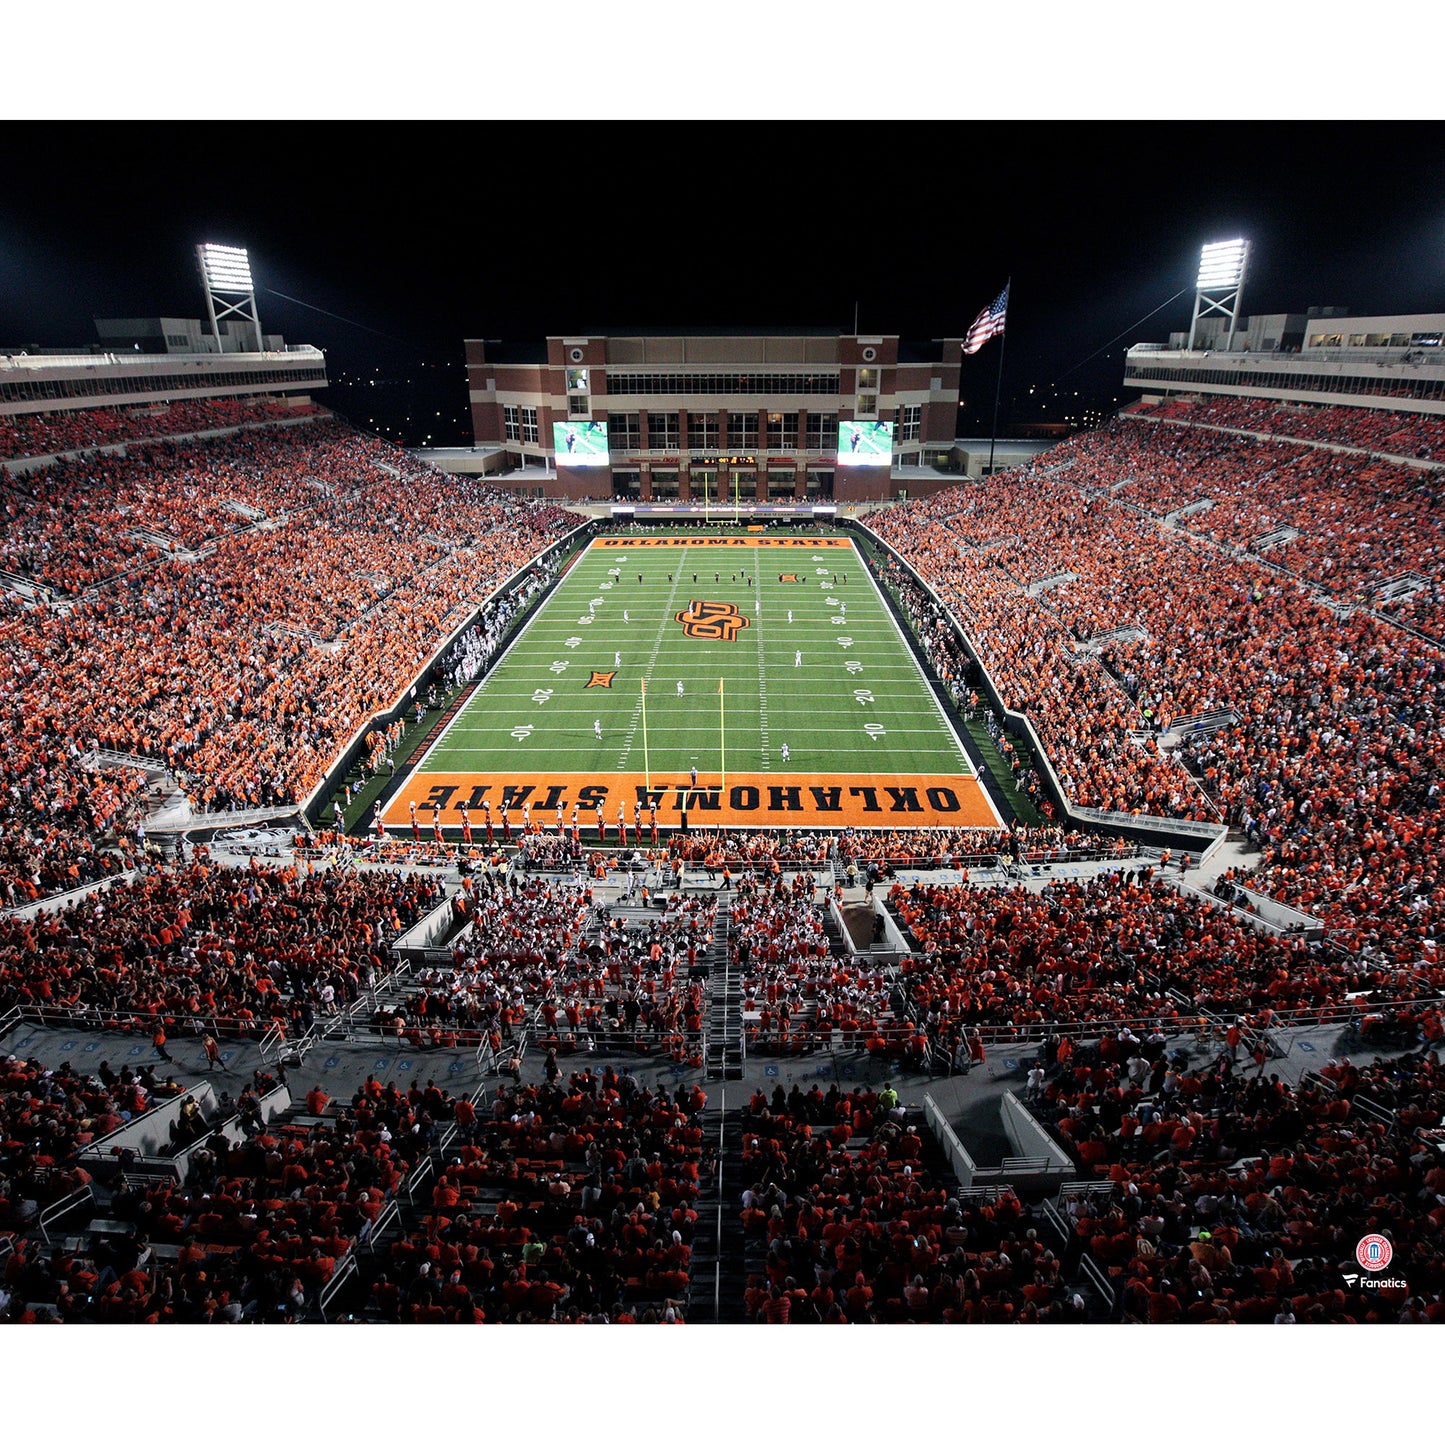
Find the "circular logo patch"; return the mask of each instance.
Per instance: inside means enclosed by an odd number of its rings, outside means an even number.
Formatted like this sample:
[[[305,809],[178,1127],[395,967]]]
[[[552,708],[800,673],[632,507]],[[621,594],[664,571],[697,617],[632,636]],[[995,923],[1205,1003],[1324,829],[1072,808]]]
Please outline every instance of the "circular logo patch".
[[[1378,1272],[1387,1268],[1392,1260],[1393,1249],[1388,1239],[1379,1234],[1370,1234],[1363,1237],[1356,1246],[1356,1260],[1365,1271]]]

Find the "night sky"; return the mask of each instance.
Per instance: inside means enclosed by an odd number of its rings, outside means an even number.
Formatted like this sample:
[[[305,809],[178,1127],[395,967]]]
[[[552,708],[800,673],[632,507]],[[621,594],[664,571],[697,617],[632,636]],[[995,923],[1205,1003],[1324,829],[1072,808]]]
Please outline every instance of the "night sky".
[[[876,124],[473,122],[257,123],[11,123],[0,215],[0,348],[94,342],[93,316],[204,315],[192,247],[206,238],[249,247],[264,329],[325,348],[334,384],[326,400],[363,426],[412,445],[469,443],[461,344],[468,336],[516,341],[613,328],[852,328],[855,302],[860,330],[921,339],[960,334],[1011,275],[1003,425],[1105,413],[1117,403],[1124,345],[1188,327],[1198,246],[1242,234],[1253,241],[1246,313],[1339,304],[1358,314],[1445,310],[1445,154],[1438,126],[1417,123],[899,122]],[[965,362],[959,434],[986,433],[996,372],[997,342]],[[569,166],[569,150],[606,161]]]

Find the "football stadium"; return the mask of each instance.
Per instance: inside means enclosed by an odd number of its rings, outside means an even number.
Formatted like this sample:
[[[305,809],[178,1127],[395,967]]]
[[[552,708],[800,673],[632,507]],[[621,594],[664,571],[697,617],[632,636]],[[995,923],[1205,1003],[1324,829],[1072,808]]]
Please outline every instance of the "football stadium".
[[[843,329],[585,330],[503,342],[464,338],[471,446],[400,446],[329,400],[341,381],[323,350],[264,330],[263,251],[196,238],[199,320],[99,320],[92,344],[0,348],[0,708],[0,1316],[18,1324],[1001,1324],[1419,1323],[1445,1320],[1445,968],[1440,877],[1445,700],[1445,313],[1355,315],[1302,294],[1288,313],[1245,309],[1250,240],[1202,238],[1187,330],[1145,329],[1117,360],[1112,414],[1042,436],[957,435],[967,366],[998,367],[1023,291],[984,276],[943,339]]]

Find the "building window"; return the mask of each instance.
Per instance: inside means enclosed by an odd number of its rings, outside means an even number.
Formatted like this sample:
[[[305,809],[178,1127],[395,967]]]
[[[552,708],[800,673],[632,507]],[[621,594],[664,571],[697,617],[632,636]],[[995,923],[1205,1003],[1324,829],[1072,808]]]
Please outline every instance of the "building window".
[[[569,416],[580,417],[585,417],[589,415],[590,407],[590,400],[587,394],[569,394]]]
[[[921,427],[921,404],[917,405],[904,405],[900,410],[900,439],[904,441],[911,441],[919,439]]]
[[[532,407],[521,407],[521,439],[524,444],[536,444],[538,440],[538,418],[537,409]]]
[[[769,471],[768,476],[768,494],[771,499],[789,499],[793,497],[795,489],[795,473],[791,471]]]
[[[798,429],[796,412],[770,413],[767,420],[766,446],[770,450],[794,450],[797,446]]]
[[[649,448],[653,450],[678,450],[680,445],[679,413],[648,413]]]
[[[639,413],[613,413],[607,418],[609,450],[614,451],[638,450],[641,446]]]
[[[727,433],[727,445],[730,450],[736,452],[750,452],[757,450],[758,440],[758,418],[755,412],[732,412],[728,414]]]
[[[509,441],[520,441],[520,430],[519,411],[517,406],[512,404],[504,404],[503,408],[504,430],[505,439]]]
[[[857,409],[857,416],[877,416],[877,393],[859,394]]]
[[[810,412],[807,416],[805,437],[808,450],[835,450],[837,443],[837,418],[835,413],[816,413]]]
[[[646,373],[609,370],[607,380],[608,394],[701,395],[753,394],[791,395],[818,394],[837,394],[840,389],[838,373],[706,373],[688,372]]]
[[[588,378],[588,371],[584,369],[568,369],[567,374],[567,388],[569,392],[579,391],[584,392],[589,389]]]
[[[641,495],[640,475],[639,471],[613,471],[614,496],[619,498],[632,499],[639,499]]]
[[[688,421],[688,431],[689,445],[690,449],[712,452],[717,450],[719,442],[719,426],[715,416],[689,412]]]
[[[873,368],[861,368],[858,372],[858,388],[859,392],[875,390],[878,388],[878,371]]]
[[[833,493],[833,471],[811,470],[807,473],[806,484],[806,495],[808,499],[816,501],[832,499]]]
[[[676,501],[679,496],[679,474],[675,470],[651,473],[652,499],[663,501]]]

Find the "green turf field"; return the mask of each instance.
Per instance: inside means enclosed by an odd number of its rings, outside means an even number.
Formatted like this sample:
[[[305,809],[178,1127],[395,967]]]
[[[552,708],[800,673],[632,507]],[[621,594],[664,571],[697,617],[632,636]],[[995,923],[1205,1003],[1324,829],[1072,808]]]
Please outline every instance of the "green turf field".
[[[739,536],[734,546],[713,537],[595,538],[426,755],[405,795],[429,807],[428,779],[606,777],[687,779],[696,767],[698,787],[784,776],[803,782],[878,774],[970,781],[974,771],[851,539]]]
[[[641,680],[647,679],[647,752],[653,769],[715,772],[724,760],[736,772],[781,769],[781,746],[788,744],[792,771],[969,773],[962,750],[851,541],[844,547],[723,549],[693,545],[664,549],[592,547],[584,553],[424,761],[427,771],[474,771],[513,766],[532,753],[575,771],[642,770],[643,756]],[[688,636],[676,617],[694,601],[731,603],[745,622],[731,641]],[[610,678],[610,685],[586,686],[596,672]]]

